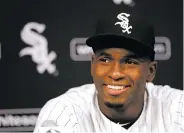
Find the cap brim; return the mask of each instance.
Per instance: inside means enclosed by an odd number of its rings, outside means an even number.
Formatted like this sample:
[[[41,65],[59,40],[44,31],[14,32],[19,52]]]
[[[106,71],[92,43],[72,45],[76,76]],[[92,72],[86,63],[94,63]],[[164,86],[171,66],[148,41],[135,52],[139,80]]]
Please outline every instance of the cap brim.
[[[133,38],[128,37],[128,36],[113,34],[99,34],[101,35],[96,35],[91,37],[86,40],[86,44],[91,47],[94,51],[94,52],[101,49],[110,48],[121,48],[126,49],[134,53],[139,55],[140,56],[154,56],[154,52],[153,49],[141,42]]]

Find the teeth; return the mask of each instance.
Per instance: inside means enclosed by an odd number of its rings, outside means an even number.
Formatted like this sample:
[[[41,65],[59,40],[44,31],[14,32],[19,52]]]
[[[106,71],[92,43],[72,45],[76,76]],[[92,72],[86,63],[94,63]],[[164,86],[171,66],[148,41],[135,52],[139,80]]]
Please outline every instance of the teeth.
[[[108,88],[118,90],[126,88],[124,87],[126,86],[117,86],[111,85],[107,85]]]

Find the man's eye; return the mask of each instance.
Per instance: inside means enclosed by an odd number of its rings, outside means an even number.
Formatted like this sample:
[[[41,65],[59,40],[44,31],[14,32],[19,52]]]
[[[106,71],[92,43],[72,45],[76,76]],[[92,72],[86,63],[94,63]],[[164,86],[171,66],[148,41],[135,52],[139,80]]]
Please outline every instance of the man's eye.
[[[127,59],[125,62],[125,64],[139,64],[139,62],[131,59]]]
[[[110,59],[108,58],[100,58],[99,60],[102,62],[107,62],[105,63],[110,62]]]

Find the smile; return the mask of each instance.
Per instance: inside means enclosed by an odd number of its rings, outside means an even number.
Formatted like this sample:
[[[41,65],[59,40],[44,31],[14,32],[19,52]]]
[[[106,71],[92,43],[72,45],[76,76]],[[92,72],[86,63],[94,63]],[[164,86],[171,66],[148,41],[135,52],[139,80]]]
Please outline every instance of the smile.
[[[107,83],[106,88],[107,93],[109,93],[111,95],[115,96],[119,95],[123,93],[129,89],[130,85],[108,85]]]
[[[115,85],[117,86],[113,85],[107,85],[107,88],[112,89],[119,90],[127,88],[125,87],[127,86],[121,86],[117,85],[119,86]]]

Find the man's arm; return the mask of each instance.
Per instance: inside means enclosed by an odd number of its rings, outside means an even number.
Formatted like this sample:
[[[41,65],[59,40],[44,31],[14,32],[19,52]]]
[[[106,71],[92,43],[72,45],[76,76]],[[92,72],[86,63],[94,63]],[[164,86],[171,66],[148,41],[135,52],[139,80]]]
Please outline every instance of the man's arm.
[[[35,128],[34,133],[55,133],[72,132],[77,132],[77,127],[78,123],[74,112],[72,106],[67,103],[67,99],[63,100],[62,100],[58,98],[56,99],[54,99],[47,102],[41,110],[39,114]]]
[[[181,100],[182,101],[182,105],[181,109],[182,107],[181,111],[182,109],[181,114],[181,118],[182,122],[181,127],[182,132],[184,133],[184,90],[183,92]]]
[[[176,98],[173,102],[172,105],[173,103],[173,120],[175,127],[173,130],[173,131],[181,133],[184,133],[184,91],[182,91]]]

